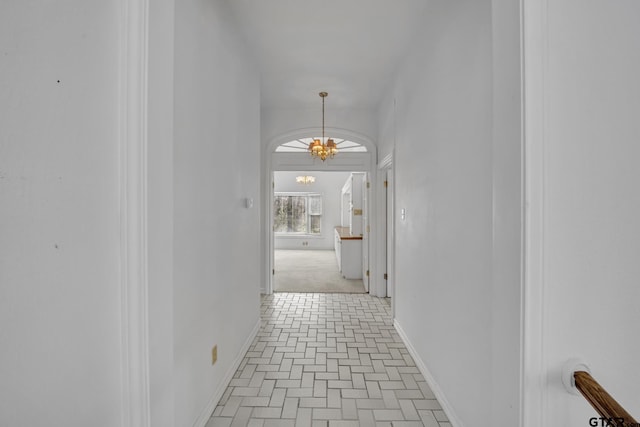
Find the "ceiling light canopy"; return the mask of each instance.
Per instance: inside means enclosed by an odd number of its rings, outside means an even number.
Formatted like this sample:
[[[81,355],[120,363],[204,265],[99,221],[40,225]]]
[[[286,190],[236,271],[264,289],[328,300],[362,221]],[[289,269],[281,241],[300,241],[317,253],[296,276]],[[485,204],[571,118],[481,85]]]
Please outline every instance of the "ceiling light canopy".
[[[322,139],[315,139],[309,144],[308,149],[313,157],[318,157],[324,162],[328,157],[333,158],[338,151],[337,146],[332,138],[325,139],[325,131],[324,127],[325,121],[325,111],[324,107],[325,103],[325,99],[329,94],[326,92],[320,92],[319,94],[322,99]]]

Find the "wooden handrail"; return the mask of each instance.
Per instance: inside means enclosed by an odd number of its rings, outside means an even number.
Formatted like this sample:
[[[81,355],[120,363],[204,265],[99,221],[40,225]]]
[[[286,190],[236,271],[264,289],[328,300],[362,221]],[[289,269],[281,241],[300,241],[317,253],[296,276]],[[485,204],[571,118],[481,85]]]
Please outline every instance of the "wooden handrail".
[[[575,386],[601,417],[604,425],[615,427],[639,427],[640,425],[588,372],[582,371],[576,371],[574,374]]]

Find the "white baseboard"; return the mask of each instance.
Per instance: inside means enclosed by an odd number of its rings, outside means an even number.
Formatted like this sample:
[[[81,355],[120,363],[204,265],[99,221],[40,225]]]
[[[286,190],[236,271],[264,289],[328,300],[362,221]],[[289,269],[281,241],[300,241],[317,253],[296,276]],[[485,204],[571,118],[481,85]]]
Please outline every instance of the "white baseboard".
[[[196,421],[193,426],[196,427],[205,427],[210,418],[237,370],[254,339],[259,331],[261,324],[261,319],[259,318],[255,326],[240,350],[237,354],[233,362],[219,386],[211,398],[209,402]]]
[[[453,427],[463,427],[462,423],[457,416],[452,408],[438,383],[437,383],[424,362],[418,354],[398,321],[394,318],[394,326],[415,362],[417,367],[423,376],[439,402]]]

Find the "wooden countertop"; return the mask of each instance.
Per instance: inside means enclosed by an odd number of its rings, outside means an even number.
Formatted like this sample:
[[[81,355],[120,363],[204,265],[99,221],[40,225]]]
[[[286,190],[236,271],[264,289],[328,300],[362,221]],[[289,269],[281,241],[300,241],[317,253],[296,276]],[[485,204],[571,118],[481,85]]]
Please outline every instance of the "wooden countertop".
[[[349,227],[336,226],[335,228],[341,240],[362,240],[362,236],[360,235],[356,236],[349,233]]]

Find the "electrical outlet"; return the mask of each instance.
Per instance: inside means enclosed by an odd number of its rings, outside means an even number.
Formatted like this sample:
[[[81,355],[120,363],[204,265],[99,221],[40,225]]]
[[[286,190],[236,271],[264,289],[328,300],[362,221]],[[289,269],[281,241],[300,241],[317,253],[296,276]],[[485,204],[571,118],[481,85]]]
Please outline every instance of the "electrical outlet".
[[[214,345],[212,349],[212,365],[216,363],[217,359],[217,345]]]

